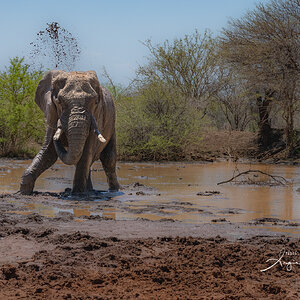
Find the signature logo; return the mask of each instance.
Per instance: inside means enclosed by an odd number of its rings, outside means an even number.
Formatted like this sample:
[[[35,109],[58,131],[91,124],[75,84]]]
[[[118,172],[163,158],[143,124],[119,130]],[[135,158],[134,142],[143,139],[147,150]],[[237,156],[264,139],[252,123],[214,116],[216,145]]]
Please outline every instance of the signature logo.
[[[272,265],[262,270],[259,271],[264,272],[272,268],[278,264],[282,267],[286,267],[286,270],[290,272],[291,270],[292,272],[293,266],[295,266],[300,265],[300,262],[297,262],[294,257],[296,256],[300,256],[300,253],[297,251],[292,251],[284,249],[283,248],[280,252],[279,258],[271,258],[266,261],[267,262],[274,262]],[[289,258],[288,261],[283,260],[285,259],[287,260],[286,256],[287,257],[291,258],[291,261]]]

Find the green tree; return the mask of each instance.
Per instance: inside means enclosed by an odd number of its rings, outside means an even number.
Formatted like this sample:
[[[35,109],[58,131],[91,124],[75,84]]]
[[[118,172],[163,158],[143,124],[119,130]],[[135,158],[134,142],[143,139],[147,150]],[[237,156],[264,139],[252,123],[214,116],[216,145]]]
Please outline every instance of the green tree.
[[[120,156],[124,158],[133,157],[136,159],[157,160],[176,160],[185,158],[189,158],[190,153],[199,145],[201,138],[199,134],[204,122],[199,116],[201,113],[193,108],[182,95],[178,89],[171,88],[167,85],[163,85],[157,82],[153,82],[133,94],[121,97],[116,101],[117,111],[117,120],[118,148]]]
[[[0,72],[0,151],[2,155],[18,155],[27,150],[25,149],[30,142],[38,140],[43,136],[44,129],[43,120],[43,116],[40,110],[34,101],[36,87],[42,76],[41,72],[33,71],[29,71],[29,65],[24,63],[24,58],[16,57],[10,60],[10,64],[5,71]]]
[[[181,39],[167,40],[162,45],[155,45],[149,40],[144,43],[150,53],[147,64],[139,67],[134,84],[120,97],[120,90],[109,80],[112,91],[116,98],[118,143],[119,153],[122,158],[133,157],[140,159],[157,160],[165,159],[170,160],[189,158],[201,141],[200,132],[205,121],[204,117],[215,87],[215,78],[214,41],[209,33],[202,35],[196,32]]]
[[[137,74],[141,84],[149,84],[152,82],[158,82],[180,91],[181,95],[188,99],[190,104],[205,113],[216,87],[216,69],[215,48],[216,44],[210,33],[206,32],[202,35],[196,31],[194,33],[172,41],[166,40],[163,44],[153,45],[150,39],[143,44],[149,49],[150,55],[148,58],[148,64],[139,67]]]

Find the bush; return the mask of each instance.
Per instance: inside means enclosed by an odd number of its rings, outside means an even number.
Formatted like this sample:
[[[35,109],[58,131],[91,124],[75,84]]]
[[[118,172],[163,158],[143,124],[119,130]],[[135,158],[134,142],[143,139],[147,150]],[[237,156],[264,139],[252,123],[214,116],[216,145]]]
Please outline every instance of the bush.
[[[17,57],[10,60],[10,65],[6,70],[0,73],[0,155],[22,155],[29,152],[32,156],[32,150],[28,148],[28,144],[36,142],[40,142],[44,134],[43,115],[39,108],[34,101],[36,87],[42,76],[41,72],[33,71],[29,71],[29,65],[24,63],[24,58],[19,58]]]
[[[182,96],[180,92],[160,83],[152,83],[138,91],[137,95],[118,97],[118,101],[116,101],[117,111],[117,124],[118,152],[121,159],[127,159],[129,158],[151,160],[174,160],[187,158],[191,149],[201,141],[200,132],[203,122],[200,117],[200,113],[191,106],[187,99]]]

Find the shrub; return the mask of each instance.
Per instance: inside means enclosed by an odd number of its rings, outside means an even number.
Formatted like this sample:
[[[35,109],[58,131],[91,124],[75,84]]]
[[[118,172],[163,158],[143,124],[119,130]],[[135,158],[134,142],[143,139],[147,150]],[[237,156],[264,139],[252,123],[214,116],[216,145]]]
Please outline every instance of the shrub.
[[[200,143],[201,139],[200,132],[203,122],[200,117],[200,112],[194,109],[187,99],[178,91],[168,86],[157,83],[152,83],[140,89],[137,94],[130,97],[118,97],[117,106],[117,126],[118,150],[120,158],[130,158],[152,160],[173,160],[185,158],[187,157],[191,148]]]
[[[29,65],[24,63],[24,58],[14,57],[16,58],[11,59],[9,67],[4,71],[0,73],[0,151],[1,155],[20,155],[25,153],[23,152],[33,152],[28,147],[29,143],[42,141],[41,140],[44,134],[43,116],[42,113],[34,101],[36,87],[42,75],[41,72],[33,71],[29,71]]]

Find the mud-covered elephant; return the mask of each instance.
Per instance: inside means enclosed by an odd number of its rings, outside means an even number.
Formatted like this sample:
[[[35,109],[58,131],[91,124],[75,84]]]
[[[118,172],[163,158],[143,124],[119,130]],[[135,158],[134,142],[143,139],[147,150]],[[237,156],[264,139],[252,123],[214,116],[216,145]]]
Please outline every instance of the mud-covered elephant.
[[[76,165],[72,193],[83,193],[93,189],[91,178],[91,166],[94,161],[100,159],[107,177],[109,190],[118,190],[119,186],[116,175],[116,146],[115,123],[115,109],[112,97],[106,89],[100,86],[96,73],[94,71],[82,72],[68,72],[53,70],[46,73],[38,85],[36,92],[35,101],[44,113],[47,127],[45,139],[42,148],[33,160],[31,164],[25,171],[21,179],[20,192],[24,194],[28,194],[32,193],[35,182],[39,175],[54,164],[58,157],[66,164],[71,165]]]

